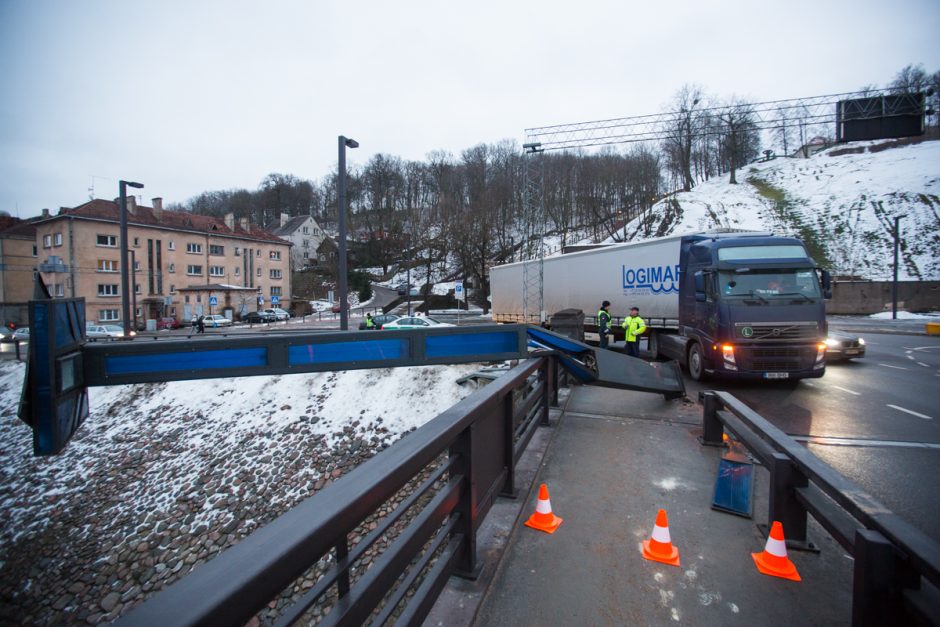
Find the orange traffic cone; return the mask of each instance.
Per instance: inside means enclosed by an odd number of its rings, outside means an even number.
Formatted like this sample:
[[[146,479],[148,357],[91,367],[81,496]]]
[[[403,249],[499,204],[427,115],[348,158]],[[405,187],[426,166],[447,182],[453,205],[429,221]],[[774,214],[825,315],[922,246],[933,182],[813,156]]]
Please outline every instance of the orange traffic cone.
[[[554,515],[552,511],[548,490],[546,484],[540,484],[539,495],[536,510],[525,523],[525,525],[550,534],[555,532],[558,527],[562,524],[563,519]]]
[[[788,579],[795,581],[802,581],[794,564],[788,559],[783,528],[780,522],[774,521],[763,552],[751,554],[760,572],[767,575]]]
[[[678,549],[672,545],[668,525],[667,516],[665,510],[661,509],[658,512],[651,539],[642,541],[642,551],[643,557],[649,560],[676,566],[680,565]]]

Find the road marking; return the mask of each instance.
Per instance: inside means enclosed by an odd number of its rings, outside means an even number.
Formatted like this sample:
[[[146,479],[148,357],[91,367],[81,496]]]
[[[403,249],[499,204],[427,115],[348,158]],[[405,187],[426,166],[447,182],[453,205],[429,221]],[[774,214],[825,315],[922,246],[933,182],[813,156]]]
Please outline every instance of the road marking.
[[[896,369],[904,370],[908,370],[908,368],[904,367],[897,366],[889,364],[882,363],[878,363],[878,365],[885,367]]]
[[[906,357],[911,360],[915,360],[916,359],[913,355],[909,354],[907,354]]]
[[[895,441],[883,440],[875,440],[818,436],[791,436],[796,441],[823,445],[865,447],[915,448],[940,449],[940,443]]]
[[[923,367],[929,368],[932,367],[928,364],[921,362],[917,362],[918,364],[919,365]]]
[[[932,417],[898,406],[889,404],[887,406],[894,409],[907,413],[926,420],[932,420]]]
[[[860,395],[860,393],[843,387],[837,385],[833,385],[832,387],[854,395]]]

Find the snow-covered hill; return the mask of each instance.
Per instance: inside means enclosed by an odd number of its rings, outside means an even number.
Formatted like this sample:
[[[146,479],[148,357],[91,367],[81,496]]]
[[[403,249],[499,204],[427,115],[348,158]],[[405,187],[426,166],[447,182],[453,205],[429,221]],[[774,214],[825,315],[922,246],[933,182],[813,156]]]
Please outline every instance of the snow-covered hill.
[[[891,279],[892,269],[894,215],[906,215],[900,222],[902,261],[899,277],[906,279],[940,280],[940,141],[926,141],[918,144],[890,147],[891,142],[859,142],[842,145],[806,159],[782,158],[747,165],[738,171],[738,185],[728,184],[728,175],[700,184],[689,192],[680,192],[657,203],[650,213],[625,225],[624,238],[632,240],[725,227],[771,231],[802,237],[817,262],[837,275],[852,275],[875,280]]]

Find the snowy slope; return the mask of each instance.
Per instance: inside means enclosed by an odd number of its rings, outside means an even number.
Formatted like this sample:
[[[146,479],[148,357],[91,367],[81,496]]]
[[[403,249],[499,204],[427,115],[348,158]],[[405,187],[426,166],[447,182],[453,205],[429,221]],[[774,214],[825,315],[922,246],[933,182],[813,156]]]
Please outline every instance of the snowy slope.
[[[629,240],[698,231],[718,227],[766,230],[803,237],[816,261],[837,275],[853,275],[875,280],[889,280],[892,270],[893,216],[905,214],[901,222],[902,256],[901,279],[940,280],[940,141],[931,141],[877,151],[880,142],[861,142],[842,145],[806,159],[779,158],[772,161],[747,165],[738,171],[738,185],[728,184],[728,175],[702,183],[689,192],[681,192],[658,202],[648,216],[640,217],[626,225],[624,236]]]

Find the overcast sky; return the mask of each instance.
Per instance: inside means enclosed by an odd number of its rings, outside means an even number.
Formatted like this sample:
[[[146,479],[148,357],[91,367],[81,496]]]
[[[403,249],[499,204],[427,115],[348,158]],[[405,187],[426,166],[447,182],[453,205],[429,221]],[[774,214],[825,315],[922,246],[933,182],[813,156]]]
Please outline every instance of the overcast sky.
[[[605,2],[541,1],[256,2],[0,0],[0,209],[24,217],[86,201],[93,182],[95,197],[115,198],[118,178],[144,182],[143,198],[162,196],[165,202],[181,202],[203,191],[241,187],[254,190],[265,175],[276,171],[318,181],[336,167],[338,134],[358,139],[362,147],[349,153],[350,165],[360,165],[379,152],[416,160],[439,148],[456,154],[475,144],[510,138],[521,142],[528,127],[658,112],[682,84],[694,81],[720,97],[735,95],[765,100],[851,91],[867,84],[885,84],[907,63],[923,63],[929,72],[940,68],[940,3],[936,0],[779,1],[627,0]]]

